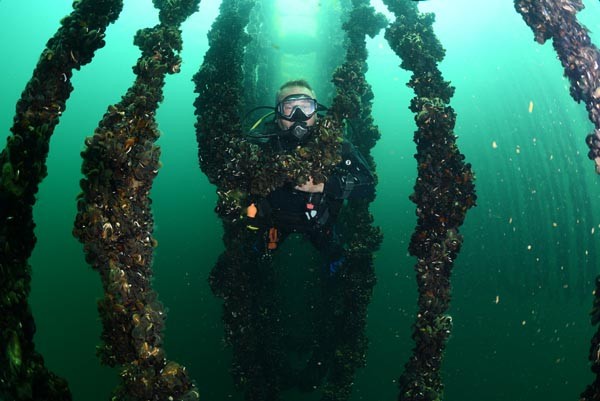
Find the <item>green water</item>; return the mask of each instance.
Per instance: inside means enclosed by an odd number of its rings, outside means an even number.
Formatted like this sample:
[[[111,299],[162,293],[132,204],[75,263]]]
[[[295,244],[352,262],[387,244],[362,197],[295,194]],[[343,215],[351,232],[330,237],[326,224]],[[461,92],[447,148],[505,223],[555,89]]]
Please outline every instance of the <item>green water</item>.
[[[457,89],[452,104],[458,114],[457,127],[458,143],[477,175],[478,207],[470,211],[462,231],[466,241],[454,268],[452,312],[455,324],[443,366],[446,387],[445,400],[532,401],[575,400],[592,378],[586,358],[592,333],[588,315],[592,301],[593,279],[598,272],[600,223],[600,185],[583,139],[591,128],[583,106],[573,103],[551,44],[538,45],[510,1],[431,0],[420,4],[421,9],[437,13],[436,32],[447,51],[441,70]],[[84,137],[91,135],[107,106],[118,101],[133,79],[131,68],[139,54],[131,42],[136,29],[156,24],[158,18],[149,0],[127,0],[121,18],[107,31],[107,46],[72,79],[75,89],[51,143],[47,177],[41,186],[35,210],[37,245],[31,260],[33,271],[31,302],[37,326],[36,345],[51,369],[68,380],[76,401],[106,401],[117,382],[116,371],[101,366],[95,355],[101,329],[95,301],[101,296],[100,277],[85,264],[81,245],[71,234],[75,214]],[[241,399],[228,372],[231,351],[223,346],[220,302],[210,292],[206,279],[222,248],[220,225],[213,211],[216,195],[198,166],[191,76],[197,71],[207,47],[206,34],[218,11],[218,1],[203,0],[199,11],[183,25],[184,45],[182,72],[167,79],[164,102],[158,113],[163,166],[152,190],[157,240],[154,286],[169,309],[165,344],[168,356],[186,366],[205,400]],[[397,395],[396,380],[413,346],[410,332],[417,301],[412,258],[407,256],[407,247],[415,222],[414,205],[408,200],[416,174],[412,136],[415,126],[407,106],[413,94],[405,85],[409,78],[381,35],[368,42],[370,53],[368,78],[375,94],[374,116],[383,134],[374,151],[380,182],[372,211],[386,238],[375,258],[378,281],[370,308],[367,329],[370,341],[367,366],[357,373],[352,400],[394,400]],[[56,31],[61,17],[70,12],[69,0],[5,0],[0,3],[0,55],[0,126],[8,133],[16,103],[48,38]],[[588,0],[580,18],[589,27],[595,44],[600,44],[600,2]],[[285,400],[317,399],[316,395],[283,394]],[[293,241],[285,249],[293,256],[300,253]],[[282,280],[292,280],[297,275],[283,271]]]

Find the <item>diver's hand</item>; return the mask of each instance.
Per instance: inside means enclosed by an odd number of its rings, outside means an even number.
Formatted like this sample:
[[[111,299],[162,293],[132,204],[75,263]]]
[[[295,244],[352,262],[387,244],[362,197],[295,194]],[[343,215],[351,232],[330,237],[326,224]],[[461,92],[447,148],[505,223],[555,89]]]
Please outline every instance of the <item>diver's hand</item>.
[[[305,183],[301,185],[296,185],[295,189],[300,191],[312,193],[322,193],[324,189],[324,183],[314,184],[312,176],[308,178],[310,179]]]

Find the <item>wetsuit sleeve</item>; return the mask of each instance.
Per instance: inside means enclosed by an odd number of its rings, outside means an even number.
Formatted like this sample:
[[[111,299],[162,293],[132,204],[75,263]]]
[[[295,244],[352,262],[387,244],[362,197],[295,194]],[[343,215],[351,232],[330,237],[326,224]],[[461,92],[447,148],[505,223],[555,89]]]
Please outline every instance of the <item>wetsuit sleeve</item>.
[[[346,142],[343,144],[342,161],[331,177],[326,182],[324,188],[324,193],[328,196],[338,199],[346,199],[373,198],[375,194],[375,178],[364,158],[352,144]]]

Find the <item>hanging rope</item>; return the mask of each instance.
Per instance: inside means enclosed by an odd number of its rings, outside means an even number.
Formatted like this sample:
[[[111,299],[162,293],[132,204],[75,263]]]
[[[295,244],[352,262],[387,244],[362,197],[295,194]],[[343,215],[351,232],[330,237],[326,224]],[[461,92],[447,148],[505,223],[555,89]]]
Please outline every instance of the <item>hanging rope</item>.
[[[240,148],[239,143],[243,138],[240,119],[243,112],[241,109],[243,72],[242,71],[244,47],[250,40],[244,29],[248,23],[249,16],[254,0],[224,0],[220,7],[220,13],[208,35],[209,47],[200,70],[193,78],[198,96],[194,104],[198,120],[196,124],[200,166],[212,184],[216,184],[219,189],[241,188],[240,182],[244,177],[244,170],[236,170],[232,160]]]
[[[244,393],[244,399],[248,401],[278,401],[281,390],[282,357],[278,339],[282,337],[278,323],[279,309],[274,292],[275,272],[268,260],[263,258],[253,249],[255,236],[239,218],[242,206],[249,187],[249,176],[253,174],[239,165],[245,161],[244,156],[258,163],[258,149],[245,145],[241,127],[242,103],[244,98],[250,98],[257,94],[243,94],[243,77],[244,49],[250,40],[245,31],[255,1],[251,0],[225,0],[221,3],[220,12],[209,33],[210,47],[206,54],[201,68],[194,78],[198,97],[195,103],[198,120],[196,127],[199,147],[200,166],[211,182],[216,183],[219,196],[218,211],[223,223],[225,251],[221,254],[209,277],[210,287],[214,294],[223,299],[223,320],[225,328],[225,340],[233,349],[231,372],[236,387]]]
[[[600,53],[598,49],[591,41],[586,28],[577,21],[576,13],[584,8],[582,0],[561,0],[557,1],[541,0],[515,0],[515,9],[520,13],[527,24],[533,30],[537,43],[544,44],[548,39],[552,39],[553,46],[564,68],[565,74],[571,83],[570,92],[574,100],[585,103],[590,121],[594,124],[595,130],[587,136],[586,141],[590,150],[587,156],[596,163],[596,172],[600,175]]]
[[[375,282],[373,255],[380,245],[382,237],[379,227],[373,227],[373,217],[369,211],[369,206],[373,198],[349,200],[342,210],[339,220],[341,238],[344,239],[345,259],[335,286],[330,286],[325,294],[328,299],[329,312],[320,324],[323,333],[329,333],[330,337],[321,339],[319,352],[315,353],[307,369],[317,370],[320,361],[325,360],[330,367],[322,397],[324,401],[340,401],[349,399],[357,369],[364,366],[368,343],[365,331],[367,312]],[[373,94],[370,86],[366,81],[367,61],[366,36],[375,37],[387,24],[387,20],[370,6],[368,0],[352,0],[353,7],[343,28],[347,36],[347,49],[345,62],[334,72],[333,79],[337,92],[331,108],[336,120],[348,119],[350,127],[348,138],[359,150],[375,174],[375,165],[370,153],[380,135],[371,115]]]
[[[589,118],[596,129],[586,137],[586,142],[590,150],[587,156],[596,163],[596,172],[600,175],[600,53],[598,49],[591,41],[586,28],[578,22],[576,14],[584,8],[582,1],[578,0],[561,0],[557,1],[539,0],[535,1],[525,0],[515,0],[515,9],[520,13],[527,24],[533,30],[537,43],[544,44],[548,39],[552,39],[553,46],[570,82],[570,93],[574,100],[585,103]],[[581,396],[581,401],[596,400],[600,399],[600,325],[592,339],[588,358],[592,363],[592,371],[597,374],[594,382],[588,386]],[[597,325],[600,321],[600,275],[596,280],[595,296],[591,320],[592,325]]]
[[[418,259],[415,267],[419,292],[417,317],[412,336],[415,341],[415,348],[399,380],[400,392],[399,401],[432,401],[441,399],[443,388],[440,371],[444,348],[452,327],[452,319],[447,313],[451,295],[450,280],[451,270],[462,243],[462,237],[458,232],[468,209],[475,205],[476,196],[474,192],[473,175],[470,164],[464,164],[464,157],[458,149],[453,131],[456,115],[454,111],[448,104],[455,90],[442,77],[437,65],[443,58],[445,51],[435,36],[432,25],[434,20],[433,14],[420,14],[414,2],[406,0],[399,1],[383,0],[389,9],[396,15],[396,21],[386,30],[386,37],[391,47],[402,59],[401,67],[414,72],[408,84],[417,94],[411,101],[410,108],[416,115],[415,119],[418,128],[413,139],[417,145],[417,159],[418,175],[411,200],[417,205],[417,225],[409,247],[410,253]]]
[[[47,174],[46,162],[51,137],[73,89],[70,81],[73,74],[73,69],[79,69],[91,61],[96,51],[104,46],[104,33],[108,25],[117,19],[122,9],[122,0],[83,0],[74,3],[74,11],[61,21],[61,27],[48,42],[19,101],[7,145],[0,155],[0,317],[0,398],[7,400],[70,400],[71,396],[66,382],[46,369],[42,357],[35,350],[33,341],[35,326],[27,299],[30,291],[31,269],[28,261],[36,242],[32,210],[39,185]]]
[[[154,4],[160,11],[160,25],[137,31],[134,42],[143,51],[134,69],[136,81],[118,104],[110,106],[92,137],[86,139],[86,149],[81,153],[84,160],[82,170],[86,178],[81,181],[82,193],[78,200],[78,212],[75,223],[74,234],[84,245],[87,262],[101,274],[105,297],[98,304],[103,326],[102,344],[98,352],[103,363],[113,366],[122,365],[122,383],[115,392],[112,400],[197,400],[199,396],[183,367],[172,361],[167,361],[163,347],[164,309],[151,285],[153,249],[157,244],[152,235],[154,227],[149,193],[160,165],[159,159],[160,149],[154,144],[160,135],[154,116],[163,97],[165,75],[178,73],[181,65],[179,54],[182,48],[180,24],[198,9],[199,0],[154,0]]]

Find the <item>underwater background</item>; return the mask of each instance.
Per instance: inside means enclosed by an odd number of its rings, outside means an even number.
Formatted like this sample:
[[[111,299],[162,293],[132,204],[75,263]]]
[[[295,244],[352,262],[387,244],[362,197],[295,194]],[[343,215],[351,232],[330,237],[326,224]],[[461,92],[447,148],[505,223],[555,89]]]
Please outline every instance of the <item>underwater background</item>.
[[[576,400],[593,378],[586,358],[593,331],[589,321],[594,278],[598,273],[600,222],[600,186],[584,140],[591,127],[584,106],[574,103],[551,43],[540,47],[510,1],[428,0],[419,4],[420,10],[436,13],[435,31],[447,52],[440,69],[457,89],[451,103],[457,113],[458,144],[476,174],[478,206],[469,213],[461,232],[466,237],[452,276],[453,298],[450,311],[454,324],[443,366],[446,400]],[[116,370],[101,366],[94,352],[102,329],[95,303],[102,293],[99,277],[85,262],[81,244],[72,236],[85,136],[91,136],[108,105],[117,102],[134,79],[131,69],[140,53],[132,44],[135,31],[159,21],[151,0],[128,0],[119,20],[107,29],[106,46],[72,80],[75,89],[51,141],[47,178],[42,182],[34,210],[38,242],[30,261],[33,271],[31,303],[37,327],[36,346],[51,370],[68,380],[75,400],[106,400],[117,383]],[[224,346],[220,302],[211,293],[206,279],[223,247],[221,226],[214,212],[215,190],[198,167],[192,76],[199,68],[207,48],[206,34],[218,13],[219,1],[203,0],[198,12],[183,24],[184,43],[182,73],[167,78],[164,102],[158,112],[162,166],[151,192],[158,244],[154,264],[154,286],[168,311],[165,339],[166,355],[186,366],[205,400],[241,400],[228,371],[232,352]],[[413,92],[405,86],[410,74],[398,67],[400,62],[381,34],[369,42],[368,79],[375,95],[373,115],[383,135],[373,151],[379,177],[378,194],[371,208],[385,238],[376,256],[377,283],[369,311],[367,331],[370,342],[366,367],[357,372],[352,400],[389,400],[398,397],[396,382],[414,344],[410,337],[416,306],[415,261],[406,252],[416,220],[414,204],[409,201],[416,174],[413,115],[407,108]],[[71,11],[70,0],[4,0],[0,2],[0,90],[0,125],[8,135],[17,101],[47,40],[58,28],[60,19]],[[299,54],[302,44],[284,45],[285,30],[306,33],[317,18],[322,3],[273,0],[276,19],[271,52],[292,53],[296,66],[281,63],[281,81],[302,76],[312,82],[322,77],[309,53]],[[282,288],[287,289],[292,305],[307,265],[316,261],[304,255],[315,251],[299,238],[285,243],[282,256]],[[600,43],[600,2],[588,0],[579,16],[596,44]],[[318,394],[283,393],[284,400],[317,400]],[[326,51],[336,45],[318,36],[310,45]],[[303,324],[303,309],[292,310],[296,324]],[[380,12],[386,9],[378,0],[372,2]]]

